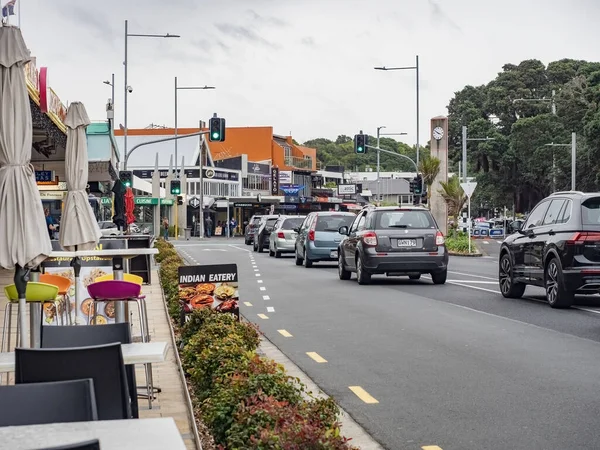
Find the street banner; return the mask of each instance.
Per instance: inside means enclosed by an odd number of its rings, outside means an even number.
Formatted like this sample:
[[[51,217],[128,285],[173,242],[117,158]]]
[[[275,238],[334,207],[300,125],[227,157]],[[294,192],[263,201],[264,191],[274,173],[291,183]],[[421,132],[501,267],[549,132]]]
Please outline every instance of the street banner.
[[[209,307],[221,312],[233,313],[239,320],[239,294],[238,271],[236,264],[222,264],[218,265],[195,265],[179,267],[179,297],[183,312],[187,314],[195,310]]]

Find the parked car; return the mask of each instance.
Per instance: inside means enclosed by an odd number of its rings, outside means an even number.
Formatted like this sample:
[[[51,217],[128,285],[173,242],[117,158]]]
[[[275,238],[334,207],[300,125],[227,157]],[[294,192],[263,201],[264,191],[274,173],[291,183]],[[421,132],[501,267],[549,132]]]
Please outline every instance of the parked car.
[[[123,232],[118,229],[117,225],[110,221],[102,221],[98,223],[98,224],[103,237],[112,236],[118,236],[123,234]]]
[[[269,248],[270,235],[273,228],[280,216],[278,215],[266,215],[261,217],[260,222],[255,230],[253,240],[253,250],[256,252],[262,253],[264,250]]]
[[[428,209],[416,207],[367,207],[358,214],[350,227],[346,226],[341,227],[339,233],[345,236],[339,247],[338,270],[340,279],[347,280],[351,278],[351,273],[356,272],[358,284],[368,284],[371,280],[372,275],[381,274],[388,276],[399,276],[408,275],[411,280],[418,280],[422,274],[429,273],[434,284],[442,284],[446,282],[449,256],[445,244],[445,239]]]
[[[269,240],[269,256],[280,258],[282,253],[293,253],[295,250],[295,245],[297,234],[296,229],[300,227],[306,216],[281,216],[275,224]]]
[[[527,285],[545,287],[547,302],[554,308],[566,308],[572,306],[575,294],[600,294],[600,193],[587,193],[572,191],[554,193],[540,202],[531,212],[517,233],[508,236],[501,245],[499,260],[499,284],[502,295],[508,298],[519,298],[523,295]]]
[[[313,263],[320,261],[337,261],[338,257],[338,245],[341,241],[343,236],[339,232],[340,227],[349,226],[356,216],[354,213],[344,212],[313,212],[308,215],[300,227],[296,229],[297,235],[295,243],[295,262],[298,266],[303,265],[307,268],[312,267]]]
[[[254,235],[263,215],[253,215],[250,220],[248,224],[245,228],[245,245],[251,245],[254,240]]]

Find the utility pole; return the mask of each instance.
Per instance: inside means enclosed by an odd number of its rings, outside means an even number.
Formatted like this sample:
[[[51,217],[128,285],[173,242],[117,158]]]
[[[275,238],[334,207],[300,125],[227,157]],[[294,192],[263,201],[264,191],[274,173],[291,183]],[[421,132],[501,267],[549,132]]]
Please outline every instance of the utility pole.
[[[377,187],[377,201],[380,202],[381,200],[380,177],[380,136],[388,136],[405,135],[408,133],[380,133],[380,129],[386,128],[386,126],[381,126],[377,128]]]
[[[571,147],[571,190],[574,191],[576,190],[576,160],[577,144],[576,133],[572,131],[571,138],[571,144],[556,144],[552,143],[544,145],[546,146],[551,147]],[[556,179],[554,163],[554,149],[553,151],[553,192],[557,191],[556,190]]]
[[[495,138],[491,138],[487,137],[483,138],[468,138],[468,131],[467,126],[462,126],[462,172],[463,182],[466,183],[467,181],[467,141],[488,141],[495,140]],[[459,173],[461,169],[459,165]]]

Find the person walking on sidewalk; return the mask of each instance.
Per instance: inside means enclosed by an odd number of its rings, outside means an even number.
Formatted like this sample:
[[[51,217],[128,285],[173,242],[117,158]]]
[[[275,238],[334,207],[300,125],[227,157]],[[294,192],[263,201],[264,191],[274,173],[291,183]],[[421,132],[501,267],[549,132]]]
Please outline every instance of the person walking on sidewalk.
[[[232,217],[229,224],[230,233],[230,237],[234,237],[236,228],[237,228],[237,222],[235,218],[236,217]]]
[[[210,216],[211,215],[207,215],[205,221],[205,229],[206,237],[209,238],[211,237],[212,231],[213,222]]]
[[[167,217],[164,217],[163,220],[163,235],[165,240],[168,240],[169,234],[169,222]]]

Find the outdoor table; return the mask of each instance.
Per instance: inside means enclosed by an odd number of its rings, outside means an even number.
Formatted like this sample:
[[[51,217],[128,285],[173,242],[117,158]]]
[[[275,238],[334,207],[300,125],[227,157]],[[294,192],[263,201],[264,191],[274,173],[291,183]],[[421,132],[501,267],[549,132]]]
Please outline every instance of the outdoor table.
[[[98,439],[102,450],[119,450],[123,449],[134,450],[185,450],[186,446],[173,418],[168,417],[164,418],[117,420],[69,423],[67,426],[54,424],[0,427],[0,444],[2,448],[14,450],[29,450],[70,445],[89,440]]]
[[[112,258],[113,262],[113,271],[115,280],[123,280],[124,266],[124,261],[140,255],[153,255],[158,254],[158,249],[154,248],[138,248],[136,249],[118,249],[96,250],[64,251],[54,251],[50,253],[49,258],[71,258],[94,257]],[[41,303],[29,303],[30,307],[30,347],[35,348],[40,348],[40,326],[42,314],[42,307]],[[115,302],[115,323],[128,322],[126,302]],[[39,272],[31,271],[31,281],[39,281]],[[79,306],[78,303],[77,292],[76,293],[76,310]],[[75,275],[78,276],[78,271]]]
[[[166,360],[167,350],[168,349],[167,342],[152,342],[148,343],[141,343],[121,344],[124,362],[125,365],[136,364],[145,364],[162,362]],[[4,352],[0,354],[0,373],[11,372],[15,371],[15,352]],[[2,441],[0,438],[0,448],[2,448]]]

